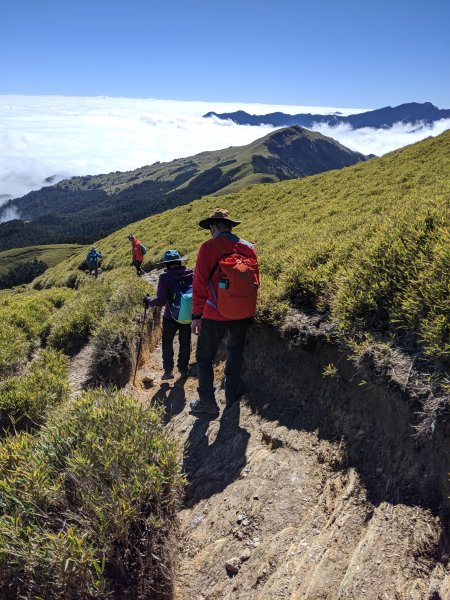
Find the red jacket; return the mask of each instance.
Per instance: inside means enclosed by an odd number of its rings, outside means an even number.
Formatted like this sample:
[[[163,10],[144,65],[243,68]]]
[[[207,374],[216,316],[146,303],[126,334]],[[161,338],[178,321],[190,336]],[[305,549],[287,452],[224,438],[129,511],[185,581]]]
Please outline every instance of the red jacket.
[[[202,316],[209,319],[223,321],[228,320],[219,313],[217,309],[212,307],[207,301],[215,305],[215,300],[210,286],[209,277],[212,270],[223,255],[237,252],[247,257],[256,258],[256,254],[253,245],[246,241],[239,238],[231,232],[222,232],[218,237],[210,239],[201,245],[198,253],[193,282],[193,317],[199,318]],[[217,268],[212,276],[212,284],[217,294],[219,275]]]
[[[144,254],[142,253],[141,246],[141,242],[140,240],[136,238],[137,239],[131,240],[132,246],[132,254],[133,260],[140,261],[138,262],[143,262],[144,258]]]

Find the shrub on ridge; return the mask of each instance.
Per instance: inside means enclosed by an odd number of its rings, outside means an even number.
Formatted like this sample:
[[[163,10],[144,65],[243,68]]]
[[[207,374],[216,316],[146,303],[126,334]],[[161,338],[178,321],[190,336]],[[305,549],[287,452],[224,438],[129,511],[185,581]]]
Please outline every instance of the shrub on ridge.
[[[143,594],[145,586],[152,580],[153,589],[170,585],[163,574],[170,566],[160,539],[171,530],[182,480],[179,473],[176,444],[165,431],[158,411],[118,392],[98,390],[87,392],[56,410],[51,418],[36,435],[21,434],[8,437],[0,446],[0,586],[6,600],[19,597],[74,600],[82,598],[103,598],[118,585],[128,582],[129,592],[136,597]]]

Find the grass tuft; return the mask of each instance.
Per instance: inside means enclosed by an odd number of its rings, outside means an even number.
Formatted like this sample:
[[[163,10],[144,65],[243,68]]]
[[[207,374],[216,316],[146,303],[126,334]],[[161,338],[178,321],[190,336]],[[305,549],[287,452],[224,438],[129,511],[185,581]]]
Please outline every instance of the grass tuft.
[[[105,598],[109,592],[127,582],[129,592],[139,598],[144,582],[160,590],[169,585],[158,565],[161,560],[165,569],[170,567],[164,560],[162,547],[149,543],[158,539],[158,532],[170,530],[178,502],[178,493],[181,484],[175,443],[164,430],[159,412],[115,391],[96,390],[82,394],[77,400],[65,404],[55,411],[52,418],[36,435],[22,434],[8,437],[0,446],[0,585],[5,598],[32,597],[51,599]]]
[[[9,430],[34,429],[45,421],[50,410],[67,399],[69,390],[67,379],[67,359],[61,353],[48,349],[43,351],[40,355],[31,365],[28,372],[22,376],[11,377],[0,383],[0,430]]]

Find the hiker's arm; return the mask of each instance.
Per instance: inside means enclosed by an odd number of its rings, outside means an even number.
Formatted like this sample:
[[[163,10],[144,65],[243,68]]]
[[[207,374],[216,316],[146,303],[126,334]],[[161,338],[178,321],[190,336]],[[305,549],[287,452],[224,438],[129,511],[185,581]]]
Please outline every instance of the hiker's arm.
[[[170,287],[165,277],[161,276],[159,279],[158,284],[157,293],[156,297],[151,300],[148,304],[149,307],[164,306],[171,298],[171,292]]]
[[[206,254],[204,246],[202,245],[199,250],[193,280],[193,300],[192,313],[193,321],[202,317],[204,308],[208,295],[208,279],[210,272],[208,258]]]

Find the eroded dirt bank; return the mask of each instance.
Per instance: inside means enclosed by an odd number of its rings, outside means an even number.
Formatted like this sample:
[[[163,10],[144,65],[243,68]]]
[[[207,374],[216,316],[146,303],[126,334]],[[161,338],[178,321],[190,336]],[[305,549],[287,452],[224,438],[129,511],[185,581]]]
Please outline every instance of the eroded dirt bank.
[[[240,404],[222,412],[218,420],[198,419],[189,414],[189,401],[196,397],[196,380],[165,382],[160,381],[160,347],[156,348],[142,372],[154,380],[154,387],[141,393],[144,399],[165,404],[167,426],[172,429],[184,449],[184,469],[188,479],[184,507],[180,513],[180,539],[174,591],[176,600],[243,599],[418,599],[450,599],[450,574],[448,568],[448,540],[444,525],[449,510],[447,473],[450,467],[448,425],[438,425],[431,440],[418,444],[411,434],[418,407],[402,394],[368,381],[332,346],[320,340],[305,348],[292,331],[284,336],[270,328],[251,329],[246,356],[246,377],[251,389]],[[331,363],[338,365],[337,377],[323,377],[324,367]],[[219,363],[216,376],[219,380],[222,368]]]

